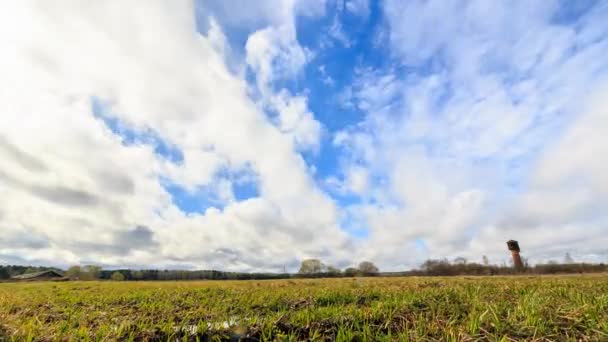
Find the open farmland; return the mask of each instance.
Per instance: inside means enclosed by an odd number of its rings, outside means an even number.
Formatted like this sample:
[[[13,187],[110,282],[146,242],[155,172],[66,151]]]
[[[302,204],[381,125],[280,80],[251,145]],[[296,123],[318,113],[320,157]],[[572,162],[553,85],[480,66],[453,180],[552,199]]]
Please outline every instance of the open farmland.
[[[10,283],[0,284],[0,339],[21,341],[90,340],[102,341],[123,340],[131,341],[204,340],[295,340],[379,341],[410,340],[608,340],[608,275],[588,276],[544,276],[425,278],[377,278],[309,279],[264,281],[136,282],[62,282]]]

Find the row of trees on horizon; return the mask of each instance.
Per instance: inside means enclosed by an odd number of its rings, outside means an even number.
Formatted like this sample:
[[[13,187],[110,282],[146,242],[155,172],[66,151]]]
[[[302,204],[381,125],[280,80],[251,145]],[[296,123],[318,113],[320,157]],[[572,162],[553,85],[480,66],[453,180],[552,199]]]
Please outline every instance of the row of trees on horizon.
[[[518,273],[541,274],[574,273],[608,272],[608,266],[600,264],[576,263],[569,253],[566,253],[563,263],[553,261],[532,266],[524,258],[524,270],[517,270],[505,263],[501,265],[492,265],[486,256],[482,257],[481,263],[469,262],[466,258],[459,257],[451,261],[447,259],[430,259],[426,261],[416,270],[400,272],[389,272],[381,273],[379,268],[371,261],[363,261],[355,267],[349,267],[343,270],[325,263],[319,259],[307,259],[302,261],[297,274],[283,273],[260,273],[228,272],[213,270],[198,270],[194,271],[180,270],[132,270],[128,269],[106,270],[96,265],[73,266],[64,271],[53,267],[10,266],[0,266],[0,279],[6,279],[23,274],[49,270],[57,271],[69,279],[90,280],[98,279],[125,280],[230,280],[265,279],[280,279],[296,277],[305,278],[338,277],[367,277],[380,275],[387,276],[418,276],[483,275],[505,275]]]
[[[553,261],[543,264],[529,266],[526,260],[524,270],[517,270],[507,264],[499,265],[492,265],[484,255],[481,263],[469,262],[464,258],[460,257],[451,261],[447,259],[431,259],[424,262],[419,269],[401,272],[381,273],[379,269],[373,262],[363,261],[355,267],[349,267],[343,270],[327,264],[318,259],[307,259],[302,261],[297,274],[283,273],[260,273],[228,272],[213,270],[197,270],[193,271],[183,270],[134,270],[128,269],[106,270],[99,266],[95,265],[73,266],[64,271],[60,269],[51,267],[5,266],[0,265],[0,279],[6,279],[23,274],[49,270],[57,271],[69,279],[88,280],[102,279],[119,281],[126,280],[136,281],[151,280],[232,280],[301,278],[339,277],[397,276],[440,276],[463,275],[506,275],[519,273],[536,274],[581,273],[608,272],[608,265],[602,264],[575,263],[570,254],[566,254],[563,264]]]
[[[67,278],[81,280],[109,279],[118,281],[125,280],[201,280],[209,279],[214,280],[278,279],[294,277],[334,277],[345,276],[349,277],[356,276],[373,276],[379,273],[378,267],[371,262],[367,261],[362,262],[356,267],[351,267],[343,270],[325,264],[318,259],[308,259],[302,261],[298,274],[280,273],[259,273],[229,272],[213,270],[198,270],[194,271],[182,270],[132,270],[128,269],[110,270],[104,270],[98,265],[71,266],[65,271],[57,268],[47,267],[5,266],[0,266],[0,279],[8,279],[18,275],[49,270],[53,270],[62,274]]]
[[[356,276],[374,276],[379,274],[380,272],[379,268],[372,262],[368,261],[363,261],[356,267],[350,267],[343,270],[343,271],[331,265],[327,265],[318,259],[307,259],[302,261],[300,268],[297,275],[302,276],[307,276],[322,275],[330,277],[341,276],[351,277]]]

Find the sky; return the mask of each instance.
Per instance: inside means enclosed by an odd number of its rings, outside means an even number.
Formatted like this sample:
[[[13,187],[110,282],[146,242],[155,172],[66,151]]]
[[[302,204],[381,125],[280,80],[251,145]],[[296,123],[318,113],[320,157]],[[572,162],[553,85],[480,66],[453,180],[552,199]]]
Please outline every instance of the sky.
[[[577,261],[608,263],[608,1],[305,0],[45,1],[0,2],[0,263],[61,266],[92,263],[107,267],[203,269],[238,271],[297,271],[300,261],[312,257],[343,269],[368,259],[387,272],[417,268],[425,259],[463,257],[479,263],[485,254],[493,264],[508,263],[507,239],[516,239],[531,264],[563,259],[567,252]]]

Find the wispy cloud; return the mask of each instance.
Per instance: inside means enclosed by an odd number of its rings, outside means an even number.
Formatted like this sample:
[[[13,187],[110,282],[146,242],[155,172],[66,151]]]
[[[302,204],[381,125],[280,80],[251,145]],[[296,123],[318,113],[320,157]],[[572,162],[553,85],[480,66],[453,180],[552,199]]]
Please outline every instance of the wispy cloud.
[[[608,160],[599,155],[578,165],[578,171],[569,175],[579,180],[568,193],[563,187],[566,178],[556,178],[565,165],[573,165],[563,160],[546,167],[542,160],[552,153],[562,156],[571,154],[560,140],[584,129],[576,127],[586,121],[589,93],[601,93],[601,81],[607,79],[606,67],[600,56],[608,50],[607,41],[600,39],[590,43],[587,37],[598,29],[595,17],[607,7],[600,5],[576,20],[576,27],[555,23],[553,19],[560,6],[547,2],[536,8],[522,3],[489,5],[483,2],[471,2],[462,9],[449,2],[411,2],[387,1],[385,11],[390,28],[391,48],[396,63],[405,66],[407,71],[401,75],[391,68],[381,72],[373,70],[364,73],[353,99],[367,115],[366,122],[347,132],[347,140],[357,165],[363,159],[371,173],[390,179],[383,192],[392,195],[384,202],[367,208],[372,230],[369,247],[375,257],[391,261],[399,247],[423,238],[434,256],[465,254],[473,258],[483,254],[500,256],[505,239],[530,236],[525,231],[536,230],[557,219],[553,229],[559,234],[560,227],[587,226],[591,216],[600,231],[608,218],[595,211],[592,203],[603,199],[593,195],[598,187],[580,178],[588,178],[595,165],[608,165]],[[504,226],[503,217],[545,206],[552,197],[557,205],[547,209],[536,224]],[[537,172],[556,179],[555,185],[562,188],[534,194],[532,174]],[[598,122],[592,127],[586,125],[585,135],[599,147],[603,145],[603,125]],[[527,252],[533,256],[545,256],[541,249],[556,242],[547,235],[543,243],[531,242],[537,249]],[[586,249],[586,253],[604,254],[603,242]],[[572,206],[583,208],[587,214],[564,214]],[[495,235],[485,243],[479,242],[487,228]],[[376,249],[377,245],[395,245],[395,249]],[[600,106],[594,110],[600,118],[605,116]],[[561,241],[562,249],[568,250],[568,243]],[[527,172],[512,169],[517,164]],[[511,212],[513,205],[522,207]]]

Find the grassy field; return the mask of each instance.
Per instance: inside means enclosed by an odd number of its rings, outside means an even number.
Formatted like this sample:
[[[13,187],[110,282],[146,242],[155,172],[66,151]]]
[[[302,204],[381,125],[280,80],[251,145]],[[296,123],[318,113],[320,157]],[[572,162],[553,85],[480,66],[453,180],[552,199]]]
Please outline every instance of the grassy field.
[[[183,341],[274,340],[287,341],[316,340],[358,341],[437,340],[445,341],[574,340],[608,341],[608,275],[583,276],[416,278],[360,278],[264,281],[130,282],[6,283],[0,286],[0,340],[31,341],[80,340],[113,341]]]

